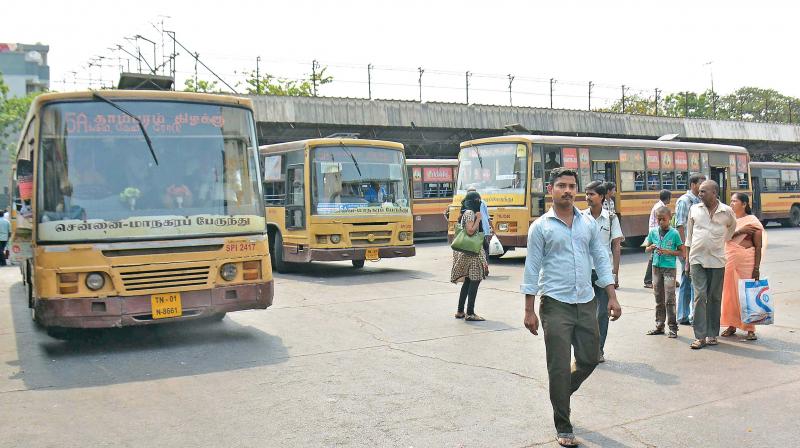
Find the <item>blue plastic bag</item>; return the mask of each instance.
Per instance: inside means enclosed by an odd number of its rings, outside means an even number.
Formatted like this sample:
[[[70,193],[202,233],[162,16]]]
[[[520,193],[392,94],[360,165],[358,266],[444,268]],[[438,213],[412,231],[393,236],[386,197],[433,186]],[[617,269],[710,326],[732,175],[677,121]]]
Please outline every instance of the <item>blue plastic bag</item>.
[[[767,325],[773,324],[774,318],[774,301],[771,295],[771,290],[767,278],[763,278],[757,281],[750,279],[739,279],[739,299],[741,314],[741,319],[744,324]]]

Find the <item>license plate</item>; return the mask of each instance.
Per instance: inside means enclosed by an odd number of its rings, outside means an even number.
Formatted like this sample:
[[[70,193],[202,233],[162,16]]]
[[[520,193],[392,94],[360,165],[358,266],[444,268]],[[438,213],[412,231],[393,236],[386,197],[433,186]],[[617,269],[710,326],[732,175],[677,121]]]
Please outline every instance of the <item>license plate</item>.
[[[379,258],[379,249],[377,248],[368,248],[366,249],[365,258],[368,260],[378,260]]]
[[[164,294],[155,294],[151,295],[151,300],[152,318],[157,319],[179,317],[182,315],[182,309],[180,293],[168,293]]]

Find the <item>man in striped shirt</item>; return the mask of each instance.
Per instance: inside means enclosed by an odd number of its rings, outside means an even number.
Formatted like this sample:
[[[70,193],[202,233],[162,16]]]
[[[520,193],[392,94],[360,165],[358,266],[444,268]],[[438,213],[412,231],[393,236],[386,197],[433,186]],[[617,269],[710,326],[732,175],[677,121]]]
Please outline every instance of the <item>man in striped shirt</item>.
[[[686,226],[691,206],[700,203],[700,199],[698,196],[700,186],[706,179],[705,175],[698,173],[694,173],[689,178],[689,185],[690,189],[678,199],[676,207],[675,222],[675,226],[679,233],[682,241],[686,242]],[[691,279],[688,275],[684,275],[686,262],[685,256],[680,257],[682,278],[680,284],[677,303],[677,320],[679,324],[686,325],[690,325],[692,320],[693,312],[692,306],[693,298],[693,293]]]

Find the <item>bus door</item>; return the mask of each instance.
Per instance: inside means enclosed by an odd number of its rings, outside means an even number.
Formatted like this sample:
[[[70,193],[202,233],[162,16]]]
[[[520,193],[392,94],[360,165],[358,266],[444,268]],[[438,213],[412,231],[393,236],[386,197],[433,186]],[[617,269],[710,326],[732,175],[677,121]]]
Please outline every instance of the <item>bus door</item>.
[[[305,229],[305,200],[303,187],[305,183],[304,172],[304,167],[301,163],[296,165],[291,165],[287,167],[287,176],[285,216],[285,226],[287,230],[298,230]]]
[[[712,166],[710,169],[711,175],[711,179],[718,183],[720,190],[720,195],[719,200],[727,204],[728,202],[728,183],[727,168],[716,167]]]
[[[617,187],[617,192],[620,192],[619,180],[619,162],[615,160],[592,160],[592,181],[613,182]],[[618,193],[615,199],[615,208],[618,214],[619,213],[623,204]]]
[[[756,177],[751,178],[753,192],[752,203],[753,213],[757,218],[762,219],[761,189],[761,183],[760,178]]]

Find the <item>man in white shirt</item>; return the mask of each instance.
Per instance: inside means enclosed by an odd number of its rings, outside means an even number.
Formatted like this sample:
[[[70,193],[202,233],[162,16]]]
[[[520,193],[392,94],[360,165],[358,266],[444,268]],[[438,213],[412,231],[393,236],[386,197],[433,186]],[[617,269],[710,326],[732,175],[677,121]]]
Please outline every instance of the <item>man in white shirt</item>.
[[[608,250],[609,259],[612,263],[612,271],[615,289],[619,287],[618,278],[621,250],[621,243],[624,239],[618,217],[603,207],[606,193],[605,184],[599,181],[595,181],[588,184],[585,189],[586,199],[589,207],[581,212],[585,215],[593,217],[598,226],[601,239]],[[592,275],[592,284],[597,302],[597,314],[600,337],[600,346],[599,363],[605,362],[604,355],[604,346],[608,330],[609,321],[608,308],[608,296],[604,288],[597,285],[598,276],[593,268]]]
[[[657,210],[663,207],[668,206],[671,200],[671,192],[668,190],[661,190],[659,194],[659,200],[653,207],[650,214],[648,228],[648,235],[651,229],[658,228],[657,214]],[[651,253],[644,279],[644,288],[653,288],[652,279],[652,255]]]
[[[690,345],[691,349],[700,349],[708,345],[716,345],[720,327],[721,300],[726,260],[725,246],[727,241],[731,239],[736,228],[736,218],[731,208],[718,200],[719,185],[710,179],[701,184],[699,194],[701,202],[691,207],[687,224],[687,246],[689,250],[686,274],[690,275],[694,292],[694,314],[693,325],[696,340]]]

